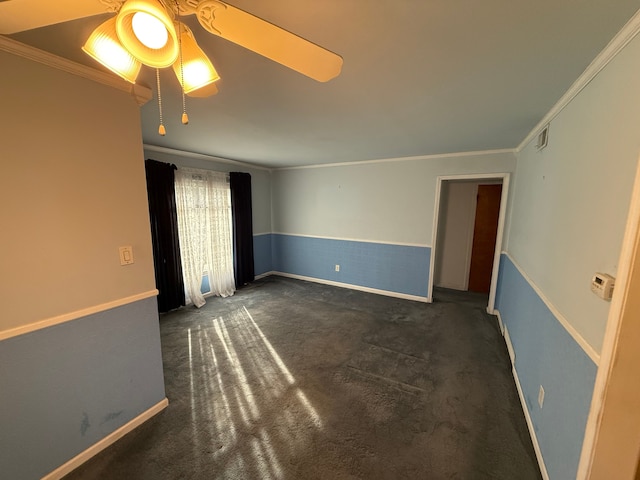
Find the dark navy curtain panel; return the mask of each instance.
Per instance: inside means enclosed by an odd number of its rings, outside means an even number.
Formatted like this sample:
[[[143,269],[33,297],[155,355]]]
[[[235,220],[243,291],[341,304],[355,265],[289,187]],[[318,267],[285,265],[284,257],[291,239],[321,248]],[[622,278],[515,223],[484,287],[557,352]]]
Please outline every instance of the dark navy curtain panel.
[[[253,240],[252,217],[251,175],[247,173],[237,172],[230,172],[230,185],[233,223],[234,265],[235,281],[236,289],[254,280],[254,263]]]
[[[145,163],[146,176],[152,239],[156,285],[159,292],[157,299],[159,312],[166,312],[179,307],[185,305],[184,285],[181,262],[175,195],[175,165],[148,159]]]

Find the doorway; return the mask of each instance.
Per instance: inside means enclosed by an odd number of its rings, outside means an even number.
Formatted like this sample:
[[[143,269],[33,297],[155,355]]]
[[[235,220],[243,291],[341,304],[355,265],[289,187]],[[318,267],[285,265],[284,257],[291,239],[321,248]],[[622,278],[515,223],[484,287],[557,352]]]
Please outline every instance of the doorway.
[[[428,302],[433,301],[433,287],[438,286],[452,289],[485,293],[489,295],[487,311],[493,313],[495,295],[506,212],[506,204],[509,182],[509,173],[475,175],[443,176],[437,178],[430,270],[428,292]]]

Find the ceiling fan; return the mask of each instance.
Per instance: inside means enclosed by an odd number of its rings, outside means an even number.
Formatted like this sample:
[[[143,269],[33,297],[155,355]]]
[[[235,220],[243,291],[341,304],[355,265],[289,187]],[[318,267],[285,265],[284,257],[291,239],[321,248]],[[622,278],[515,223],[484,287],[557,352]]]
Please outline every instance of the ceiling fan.
[[[173,67],[185,93],[194,96],[208,96],[217,92],[215,82],[220,78],[208,58],[197,45],[191,29],[176,18],[195,14],[201,26],[207,31],[255,52],[319,82],[326,82],[340,74],[343,61],[340,56],[269,22],[219,0],[59,0],[54,2],[43,0],[0,0],[0,34],[9,34],[108,12],[117,13],[94,31],[83,48],[87,53],[133,84],[142,64],[155,68]],[[199,67],[193,71],[206,76],[206,80],[189,84],[191,72],[188,67],[193,59]],[[94,37],[108,47],[107,52],[91,51]],[[204,72],[203,65],[210,71]]]

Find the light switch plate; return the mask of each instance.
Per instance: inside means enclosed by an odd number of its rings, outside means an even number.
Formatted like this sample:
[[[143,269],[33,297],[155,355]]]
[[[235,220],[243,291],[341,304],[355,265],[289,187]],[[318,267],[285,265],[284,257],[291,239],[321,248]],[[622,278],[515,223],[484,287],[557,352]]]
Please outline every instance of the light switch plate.
[[[123,265],[129,265],[134,263],[133,252],[132,247],[130,246],[123,246],[119,248],[120,264]]]

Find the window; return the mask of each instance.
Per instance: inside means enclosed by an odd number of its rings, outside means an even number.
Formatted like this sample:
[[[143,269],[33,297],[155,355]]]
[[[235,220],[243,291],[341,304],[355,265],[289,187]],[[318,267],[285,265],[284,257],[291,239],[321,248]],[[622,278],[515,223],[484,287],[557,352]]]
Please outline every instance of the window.
[[[186,298],[187,302],[200,308],[205,302],[201,289],[204,275],[207,278],[211,293],[224,297],[233,295],[235,288],[233,256],[231,199],[228,175],[223,173],[185,168],[179,168],[175,175],[175,187],[179,237]]]

